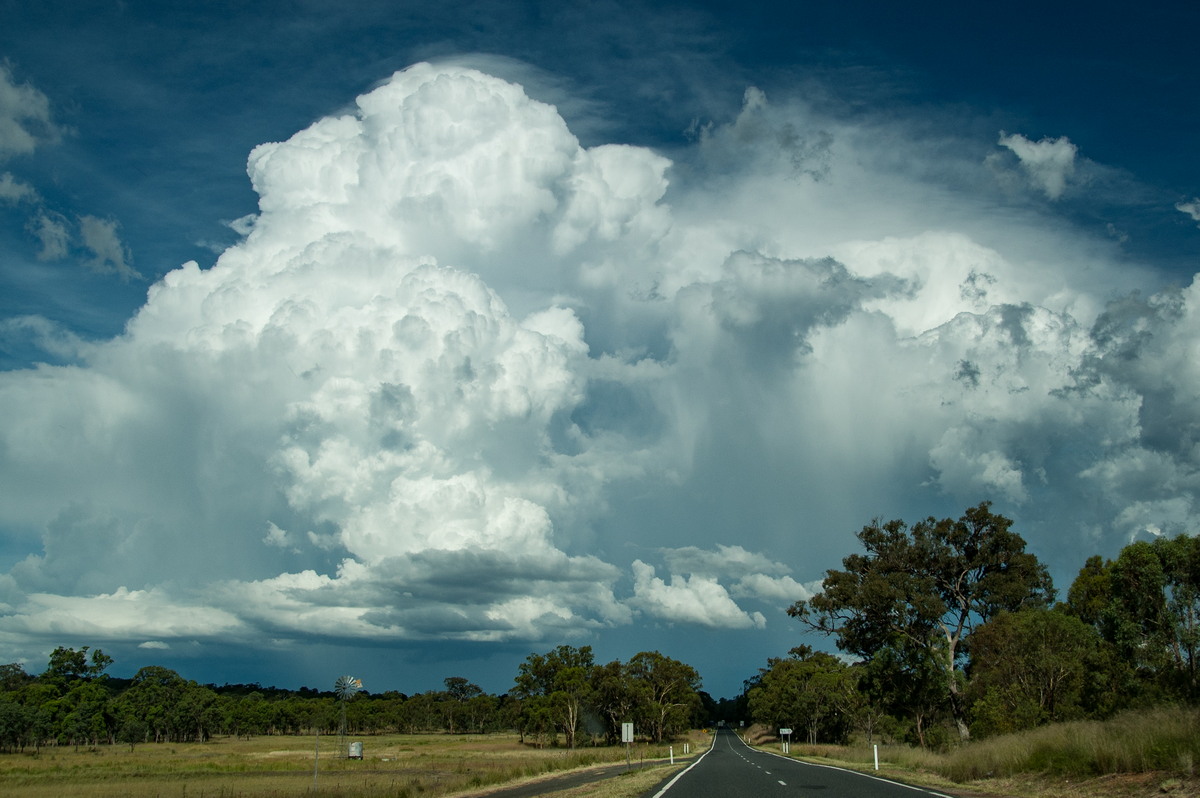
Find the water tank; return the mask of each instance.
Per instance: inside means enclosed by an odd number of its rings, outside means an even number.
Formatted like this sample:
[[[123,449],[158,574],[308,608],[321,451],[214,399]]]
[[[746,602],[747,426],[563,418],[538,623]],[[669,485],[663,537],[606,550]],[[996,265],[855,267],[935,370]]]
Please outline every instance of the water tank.
[[[360,740],[354,742],[350,742],[348,748],[348,758],[353,759],[363,759],[363,744]]]

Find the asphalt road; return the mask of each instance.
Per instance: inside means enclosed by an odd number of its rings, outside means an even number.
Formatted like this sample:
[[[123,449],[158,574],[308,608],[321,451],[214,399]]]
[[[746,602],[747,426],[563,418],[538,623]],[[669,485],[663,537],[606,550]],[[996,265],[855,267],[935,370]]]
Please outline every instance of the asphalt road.
[[[648,794],[648,798],[919,798],[926,796],[949,798],[946,794],[828,766],[810,764],[750,748],[730,729],[722,728],[710,749],[685,770]]]

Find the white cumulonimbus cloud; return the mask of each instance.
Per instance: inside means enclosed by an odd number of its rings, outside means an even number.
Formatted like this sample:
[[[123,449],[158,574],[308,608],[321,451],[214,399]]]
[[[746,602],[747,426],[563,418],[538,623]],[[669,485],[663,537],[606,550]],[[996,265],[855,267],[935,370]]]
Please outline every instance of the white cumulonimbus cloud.
[[[554,108],[531,99],[520,87],[463,67],[417,64],[359,98],[355,110],[254,150],[248,162],[260,213],[235,224],[244,237],[206,270],[191,262],[164,276],[120,337],[90,344],[57,333],[43,319],[19,321],[73,363],[0,373],[0,476],[8,495],[0,523],[31,554],[0,577],[0,640],[19,651],[77,632],[169,651],[188,643],[306,639],[539,643],[657,624],[757,630],[779,627],[770,616],[819,589],[820,573],[853,548],[852,531],[879,514],[953,514],[986,498],[1017,519],[1037,552],[1068,571],[1083,550],[1106,553],[1133,536],[1195,528],[1200,414],[1188,399],[1199,392],[1197,286],[1130,296],[1141,283],[1101,245],[1021,208],[997,216],[990,200],[945,188],[982,183],[991,166],[943,142],[929,153],[904,128],[879,136],[883,122],[835,120],[751,90],[737,119],[707,128],[679,170],[665,155],[625,144],[583,148]],[[1002,138],[1047,197],[1062,195],[1077,153],[1066,139],[1039,142]],[[114,231],[99,219],[89,246],[107,270],[134,276]]]

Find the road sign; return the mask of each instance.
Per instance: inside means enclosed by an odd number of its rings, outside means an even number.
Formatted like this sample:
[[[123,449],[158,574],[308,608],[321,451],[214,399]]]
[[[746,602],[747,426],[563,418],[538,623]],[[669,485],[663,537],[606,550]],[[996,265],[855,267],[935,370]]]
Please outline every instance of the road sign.
[[[634,724],[631,722],[622,722],[622,743],[632,743],[634,740]]]

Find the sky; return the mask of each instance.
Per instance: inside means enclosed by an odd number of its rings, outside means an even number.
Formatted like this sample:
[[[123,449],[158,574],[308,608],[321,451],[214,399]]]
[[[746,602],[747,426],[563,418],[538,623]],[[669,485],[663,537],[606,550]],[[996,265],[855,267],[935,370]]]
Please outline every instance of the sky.
[[[1200,506],[1200,170],[1193,37],[1200,11],[1188,4],[1036,4],[754,3],[346,2],[0,2],[0,659],[39,673],[56,645],[103,647],[120,676],[154,663],[201,682],[327,687],[348,672],[373,691],[438,689],[452,675],[504,693],[529,653],[589,644],[600,663],[654,649],[694,666],[713,697],[733,697],[769,658],[812,640],[784,612],[858,547],[855,533],[874,519],[953,517],[984,500],[1010,519],[1064,593],[1088,555],[1114,556],[1128,542],[1196,531]]]

